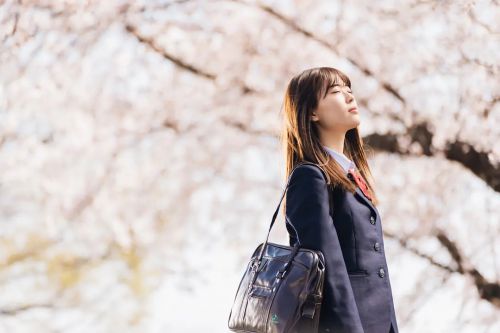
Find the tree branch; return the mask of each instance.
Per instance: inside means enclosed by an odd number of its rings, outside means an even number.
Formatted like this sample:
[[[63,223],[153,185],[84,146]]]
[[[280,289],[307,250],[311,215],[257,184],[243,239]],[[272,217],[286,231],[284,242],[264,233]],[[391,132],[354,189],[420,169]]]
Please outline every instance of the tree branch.
[[[439,268],[449,273],[458,273],[471,278],[477,290],[480,297],[498,307],[500,307],[500,284],[497,282],[488,282],[482,275],[471,263],[467,262],[465,258],[458,247],[443,231],[438,229],[434,234],[437,239],[449,253],[456,267],[452,267],[438,262],[430,256],[422,252],[415,247],[409,245],[406,239],[397,236],[387,231],[384,231],[384,236],[396,240],[402,247],[419,257],[428,261],[431,265]]]

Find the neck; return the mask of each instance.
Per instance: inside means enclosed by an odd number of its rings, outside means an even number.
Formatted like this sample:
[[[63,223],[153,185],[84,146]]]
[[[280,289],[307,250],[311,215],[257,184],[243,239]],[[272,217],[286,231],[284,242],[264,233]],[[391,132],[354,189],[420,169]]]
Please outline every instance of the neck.
[[[323,145],[340,153],[344,154],[344,148],[343,150],[344,145],[345,133],[341,132],[332,132],[328,133],[322,133],[320,136],[320,140]]]

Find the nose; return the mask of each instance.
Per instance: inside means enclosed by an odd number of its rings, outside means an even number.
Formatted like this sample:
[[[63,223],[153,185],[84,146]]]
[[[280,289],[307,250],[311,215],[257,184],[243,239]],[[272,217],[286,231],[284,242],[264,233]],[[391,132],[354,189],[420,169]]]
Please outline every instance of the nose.
[[[351,93],[347,92],[346,95],[346,100],[348,103],[354,99],[353,95]]]

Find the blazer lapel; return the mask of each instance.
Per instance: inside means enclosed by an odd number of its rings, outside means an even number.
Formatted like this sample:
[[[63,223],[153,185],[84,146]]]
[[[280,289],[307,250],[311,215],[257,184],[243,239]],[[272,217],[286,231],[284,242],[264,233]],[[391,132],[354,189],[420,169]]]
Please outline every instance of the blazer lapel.
[[[347,174],[348,178],[352,181],[356,188],[355,189],[355,196],[357,196],[363,202],[373,211],[375,215],[378,215],[378,211],[377,210],[368,197],[367,198],[361,189],[360,189],[356,181],[351,177],[349,177],[349,173]]]
[[[358,197],[361,198],[362,201],[371,208],[374,213],[376,214],[378,213],[375,207],[372,203],[364,194],[359,187],[356,186],[356,190],[355,191]]]

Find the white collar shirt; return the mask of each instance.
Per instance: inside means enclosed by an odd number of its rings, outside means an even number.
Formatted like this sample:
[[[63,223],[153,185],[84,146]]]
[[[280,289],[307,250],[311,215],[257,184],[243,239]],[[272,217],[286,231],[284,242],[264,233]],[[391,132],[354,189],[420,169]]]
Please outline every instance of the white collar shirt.
[[[338,152],[333,149],[326,146],[323,146],[330,155],[339,163],[346,173],[347,174],[349,169],[352,168],[357,169],[355,163],[351,160],[344,154]]]

